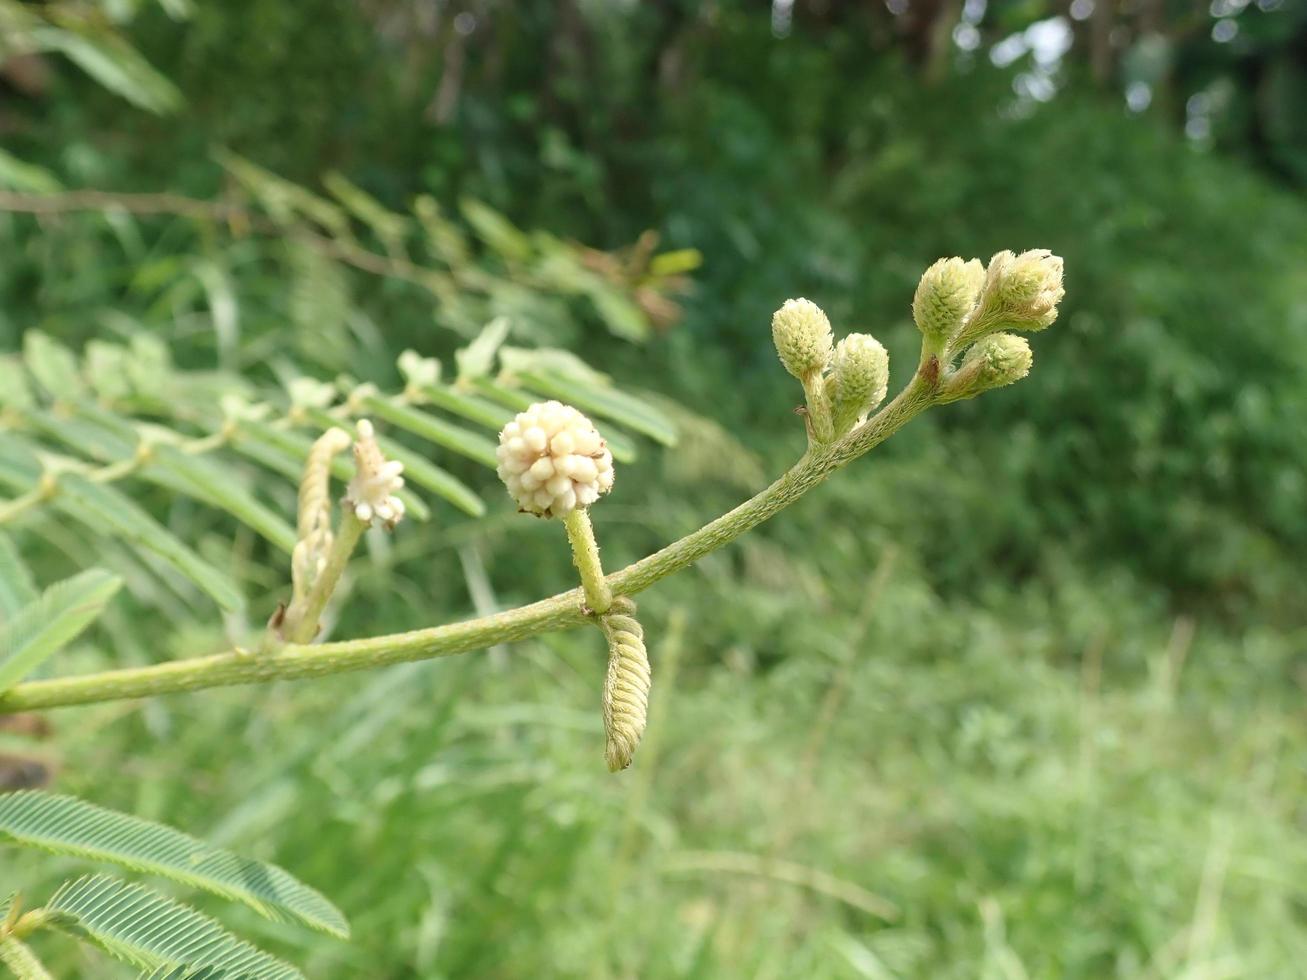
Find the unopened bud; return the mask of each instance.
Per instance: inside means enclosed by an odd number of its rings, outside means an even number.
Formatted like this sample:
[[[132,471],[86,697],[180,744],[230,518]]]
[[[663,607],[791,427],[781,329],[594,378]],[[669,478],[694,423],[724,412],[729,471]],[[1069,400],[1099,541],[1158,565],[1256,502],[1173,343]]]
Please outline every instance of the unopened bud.
[[[939,394],[939,402],[950,402],[974,397],[985,391],[1014,383],[1027,375],[1032,365],[1033,355],[1029,344],[1023,337],[1006,333],[996,333],[985,337],[971,347],[958,370],[946,381]]]
[[[975,306],[985,277],[985,268],[978,259],[965,261],[959,257],[939,259],[928,268],[922,276],[914,296],[912,308],[915,322],[929,344],[938,351],[943,349],[956,333]]]
[[[1063,260],[1046,249],[1035,249],[1016,255],[1009,251],[999,252],[991,258],[978,304],[957,338],[957,346],[961,347],[999,329],[1039,331],[1052,324],[1058,316],[1057,306],[1065,294],[1063,286]]]
[[[868,412],[883,401],[887,393],[888,381],[888,353],[876,339],[866,334],[848,334],[835,348],[831,379],[833,422],[836,436],[843,435],[864,419]]]
[[[832,355],[832,333],[830,323],[824,312],[815,304],[805,299],[788,299],[773,316],[772,325],[773,338],[781,363],[789,373],[801,380],[818,375],[829,365]]]

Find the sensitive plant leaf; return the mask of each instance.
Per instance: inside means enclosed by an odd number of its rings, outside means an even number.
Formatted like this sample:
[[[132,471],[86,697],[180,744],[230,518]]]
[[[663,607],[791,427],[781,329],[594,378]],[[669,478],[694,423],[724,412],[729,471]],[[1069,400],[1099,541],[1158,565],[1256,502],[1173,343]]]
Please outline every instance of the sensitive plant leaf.
[[[414,213],[423,230],[429,247],[433,255],[453,268],[461,268],[469,262],[469,244],[464,232],[457,224],[445,217],[438,203],[431,196],[423,194],[416,197],[413,202]]]
[[[143,476],[193,498],[207,503],[230,514],[287,554],[295,547],[296,535],[289,523],[263,504],[233,477],[231,470],[213,461],[186,454],[171,446],[161,445],[153,449],[152,463],[143,470]]]
[[[302,187],[277,175],[230,151],[219,149],[214,152],[214,159],[239,182],[247,188],[274,219],[287,224],[298,214],[319,225],[337,237],[344,239],[350,238],[349,218],[342,209]]]
[[[127,366],[129,358],[127,350],[120,345],[94,339],[87,343],[84,353],[84,370],[90,385],[101,399],[110,402],[116,402],[128,398],[133,392]]]
[[[24,419],[29,425],[92,460],[104,463],[118,462],[129,458],[134,454],[138,440],[135,434],[126,423],[121,423],[121,428],[103,425],[92,419],[73,417],[42,410],[32,410],[24,413]]]
[[[382,397],[373,396],[363,399],[364,408],[371,414],[411,433],[489,467],[494,468],[497,464],[495,443],[485,437],[450,423],[434,415]]]
[[[18,980],[53,980],[52,976],[26,944],[12,936],[0,937],[0,960]]]
[[[502,257],[512,261],[524,261],[531,257],[532,249],[529,237],[517,228],[505,217],[484,203],[468,198],[459,201],[460,211],[481,240]]]
[[[221,362],[227,365],[235,352],[240,339],[239,306],[234,285],[229,271],[216,262],[206,258],[195,261],[192,268],[195,276],[202,284],[207,301]]]
[[[21,608],[37,600],[39,595],[30,572],[21,558],[13,542],[7,535],[0,533],[0,623],[7,621]]]
[[[635,342],[642,342],[648,339],[650,332],[650,326],[646,315],[620,292],[603,283],[597,283],[594,287],[587,290],[587,294],[599,315],[611,333],[620,338]]]
[[[100,569],[91,569],[49,587],[39,599],[18,610],[0,629],[0,693],[11,688],[47,659],[82,633],[102,612],[109,601],[121,586],[123,580]]]
[[[237,481],[229,470],[212,461],[185,453],[163,440],[150,449],[150,461],[137,472],[141,478],[229,513],[288,554],[294,546],[296,536],[289,524],[265,506]],[[80,416],[70,418],[35,410],[25,413],[26,419],[42,431],[81,453],[101,462],[111,463],[132,459],[141,445],[141,436],[128,422],[90,403],[79,401],[74,405]],[[181,435],[155,426],[155,433],[169,441],[182,439]]]
[[[343,174],[332,170],[323,177],[323,185],[347,210],[371,229],[388,249],[398,250],[408,233],[410,220],[405,216],[392,212],[364,190],[350,181]]]
[[[27,330],[23,337],[23,356],[28,369],[40,385],[55,399],[70,399],[85,395],[85,387],[76,358],[69,349],[39,330]]]
[[[230,578],[206,562],[132,500],[111,487],[93,483],[78,474],[64,473],[59,476],[59,491],[52,499],[62,511],[97,533],[120,537],[156,554],[211,597],[226,611],[239,610],[244,602],[241,592]]]
[[[157,894],[146,887],[97,874],[63,884],[44,908],[51,926],[93,943],[114,957],[145,969],[169,966],[214,967],[251,980],[303,980],[303,975],[293,967],[236,937],[211,917]]]
[[[42,465],[31,444],[11,433],[6,433],[0,430],[0,482],[16,493],[22,493],[32,488],[42,473]]]
[[[164,966],[139,975],[138,980],[244,980],[245,974],[239,975],[217,967]]]
[[[56,177],[49,171],[42,167],[23,161],[0,148],[0,187],[22,192],[52,194],[62,190],[62,186]]]
[[[626,427],[643,433],[662,445],[670,447],[676,445],[677,435],[674,424],[660,411],[637,398],[613,388],[599,386],[591,382],[533,371],[517,371],[514,378],[523,386],[544,395],[564,401],[598,417],[610,419]]]
[[[411,349],[406,349],[397,360],[397,367],[407,386],[417,388],[438,384],[441,376],[441,363],[437,358],[425,357]]]
[[[92,35],[51,26],[43,26],[31,30],[32,39],[43,48],[61,52],[104,87],[139,107],[156,114],[164,114],[177,108],[183,102],[180,92],[170,81],[158,72],[133,48],[119,37],[107,34]]]
[[[0,357],[0,407],[26,409],[35,404],[27,374],[17,356]]]
[[[344,915],[324,896],[279,867],[240,856],[164,825],[110,810],[76,798],[34,791],[23,791],[0,796],[0,839],[58,854],[113,863],[132,870],[162,876],[247,905],[269,918],[281,921],[291,919],[335,936],[347,939],[350,930]]]
[[[525,409],[538,400],[527,393],[486,379],[481,379],[475,382],[476,389],[483,394],[512,409],[516,413]],[[637,457],[636,443],[628,436],[607,424],[597,426],[615,460],[621,462],[633,462]]]
[[[453,414],[496,430],[502,429],[513,417],[514,413],[502,406],[478,397],[460,392],[450,387],[441,385],[427,385],[420,388],[419,392],[426,401]]]
[[[702,253],[696,249],[681,249],[655,255],[650,262],[649,271],[651,275],[658,277],[683,275],[699,268],[703,260]]]
[[[465,381],[487,376],[491,373],[498,350],[508,336],[511,325],[508,318],[501,316],[493,319],[485,325],[474,340],[466,347],[455,352],[458,379]]]

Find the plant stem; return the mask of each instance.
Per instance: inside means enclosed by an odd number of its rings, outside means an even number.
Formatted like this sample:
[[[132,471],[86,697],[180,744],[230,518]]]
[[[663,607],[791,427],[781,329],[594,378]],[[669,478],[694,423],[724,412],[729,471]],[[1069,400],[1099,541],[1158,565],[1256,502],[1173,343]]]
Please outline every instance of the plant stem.
[[[58,472],[47,470],[33,489],[7,501],[0,502],[0,524],[10,522],[59,493]],[[80,474],[92,483],[111,483],[135,474],[152,460],[149,452],[139,453],[114,463],[98,466],[70,462],[60,467]],[[206,436],[163,443],[186,455],[202,455],[225,444],[230,439],[230,432],[225,428]]]
[[[0,961],[20,980],[53,980],[53,978],[29,947],[14,935],[0,936]]]
[[[333,541],[325,566],[313,582],[302,604],[294,602],[286,612],[281,633],[287,641],[294,644],[307,644],[317,635],[320,618],[360,538],[369,525],[356,517],[350,508],[346,507],[343,511],[341,526]]]
[[[835,432],[832,414],[832,405],[827,391],[824,377],[818,372],[804,378],[801,382],[804,390],[808,414],[809,427],[812,444],[819,445],[830,443],[834,437]]]
[[[600,614],[607,612],[613,601],[613,594],[604,577],[598,548],[587,508],[578,508],[569,512],[563,520],[572,550],[574,564],[579,571],[586,602],[590,612]]]
[[[292,644],[259,656],[240,651],[75,677],[29,682],[0,695],[0,715],[35,709],[145,697],[207,688],[321,676],[467,652],[548,632],[575,627],[588,621],[582,610],[583,590],[574,589],[519,608],[467,621],[397,634],[309,646]],[[745,503],[659,551],[605,578],[613,595],[634,595],[749,531],[801,497],[833,472],[878,445],[931,404],[938,379],[938,362],[926,358],[908,386],[874,416],[835,443],[811,449],[780,478]]]

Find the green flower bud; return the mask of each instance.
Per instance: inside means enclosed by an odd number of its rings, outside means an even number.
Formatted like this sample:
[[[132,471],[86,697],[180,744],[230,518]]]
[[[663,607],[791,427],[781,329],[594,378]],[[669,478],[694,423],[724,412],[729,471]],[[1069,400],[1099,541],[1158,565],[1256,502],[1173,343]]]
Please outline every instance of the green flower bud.
[[[949,402],[971,398],[988,390],[1014,383],[1028,375],[1034,357],[1028,342],[1020,336],[1006,333],[996,333],[985,337],[971,347],[959,368],[946,380],[939,393],[939,402]]]
[[[1066,293],[1063,287],[1063,260],[1046,249],[1035,249],[1016,255],[1009,251],[998,252],[990,260],[978,305],[962,329],[955,344],[959,349],[998,329],[1041,330],[1052,324],[1058,316],[1057,306]]]
[[[801,381],[819,375],[829,365],[832,355],[832,334],[830,324],[824,312],[815,304],[805,299],[788,299],[773,316],[772,325],[773,338],[781,362],[787,371]]]
[[[835,435],[842,435],[864,420],[869,411],[881,403],[887,394],[888,378],[888,353],[876,339],[866,334],[850,334],[841,340],[835,348],[830,386]]]
[[[928,268],[922,276],[914,296],[912,307],[914,320],[929,344],[936,350],[941,350],[955,334],[976,305],[985,276],[985,268],[977,258],[966,262],[958,256],[938,260]]]

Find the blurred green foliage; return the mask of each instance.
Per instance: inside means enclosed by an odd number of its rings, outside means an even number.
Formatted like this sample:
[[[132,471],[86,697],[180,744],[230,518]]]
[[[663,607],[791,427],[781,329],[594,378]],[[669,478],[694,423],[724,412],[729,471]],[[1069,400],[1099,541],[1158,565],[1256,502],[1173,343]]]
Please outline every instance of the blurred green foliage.
[[[427,289],[295,247],[303,216],[271,237],[193,219],[0,215],[0,347],[38,326],[77,347],[90,338],[156,332],[188,367],[224,366],[262,382],[303,369],[391,383],[393,358],[407,346],[445,359],[491,316],[509,315],[517,341],[567,345],[632,389],[663,396],[682,433],[679,448],[626,466],[596,520],[611,564],[632,560],[730,506],[801,450],[798,396],[769,350],[767,316],[788,295],[819,301],[840,330],[869,330],[887,344],[898,383],[916,356],[908,305],[918,274],[936,256],[1041,246],[1066,257],[1068,295],[1059,324],[1035,339],[1036,369],[1021,386],[933,413],[763,530],[657,589],[642,606],[654,656],[656,725],[630,779],[610,780],[598,762],[598,639],[575,635],[369,677],[78,713],[64,725],[62,787],[277,860],[346,908],[358,941],[280,950],[321,976],[1297,977],[1307,956],[1301,701],[1307,540],[1307,208],[1302,204],[1305,11],[1295,3],[1109,4],[1065,25],[1074,46],[1051,68],[1029,51],[998,68],[987,52],[1062,11],[1062,4],[797,4],[788,22],[760,4],[674,3],[244,3],[141,9],[117,26],[186,100],[177,114],[150,116],[61,63],[37,92],[5,99],[4,149],[61,184],[228,200],[238,187],[214,160],[219,146],[330,199],[330,172],[415,222],[414,196],[429,195],[468,247],[480,299],[463,315]],[[572,579],[556,528],[515,520],[505,498],[486,518],[402,531],[357,579],[338,628],[348,635],[402,629],[534,598]],[[647,318],[641,339],[584,291],[553,290],[494,245],[459,201],[482,201],[587,271],[626,270],[607,281]],[[120,610],[60,670],[202,653],[222,645],[215,628],[174,599],[133,592],[167,618],[157,635]],[[618,250],[653,228],[665,246],[704,254],[682,312],[638,304],[649,241],[607,262],[570,239]],[[83,561],[86,546],[49,521],[19,537],[45,582]],[[222,522],[156,497],[147,502],[210,559],[232,561]],[[257,550],[240,550],[241,579],[270,606],[285,571]],[[274,945],[297,940],[251,920],[241,929]],[[1152,103],[1136,112],[1123,99],[1142,83]],[[240,330],[224,342],[222,310],[235,310]],[[23,881],[49,873],[35,863],[15,863]],[[1101,48],[1104,9],[1120,43]],[[360,244],[389,256],[374,226]]]

